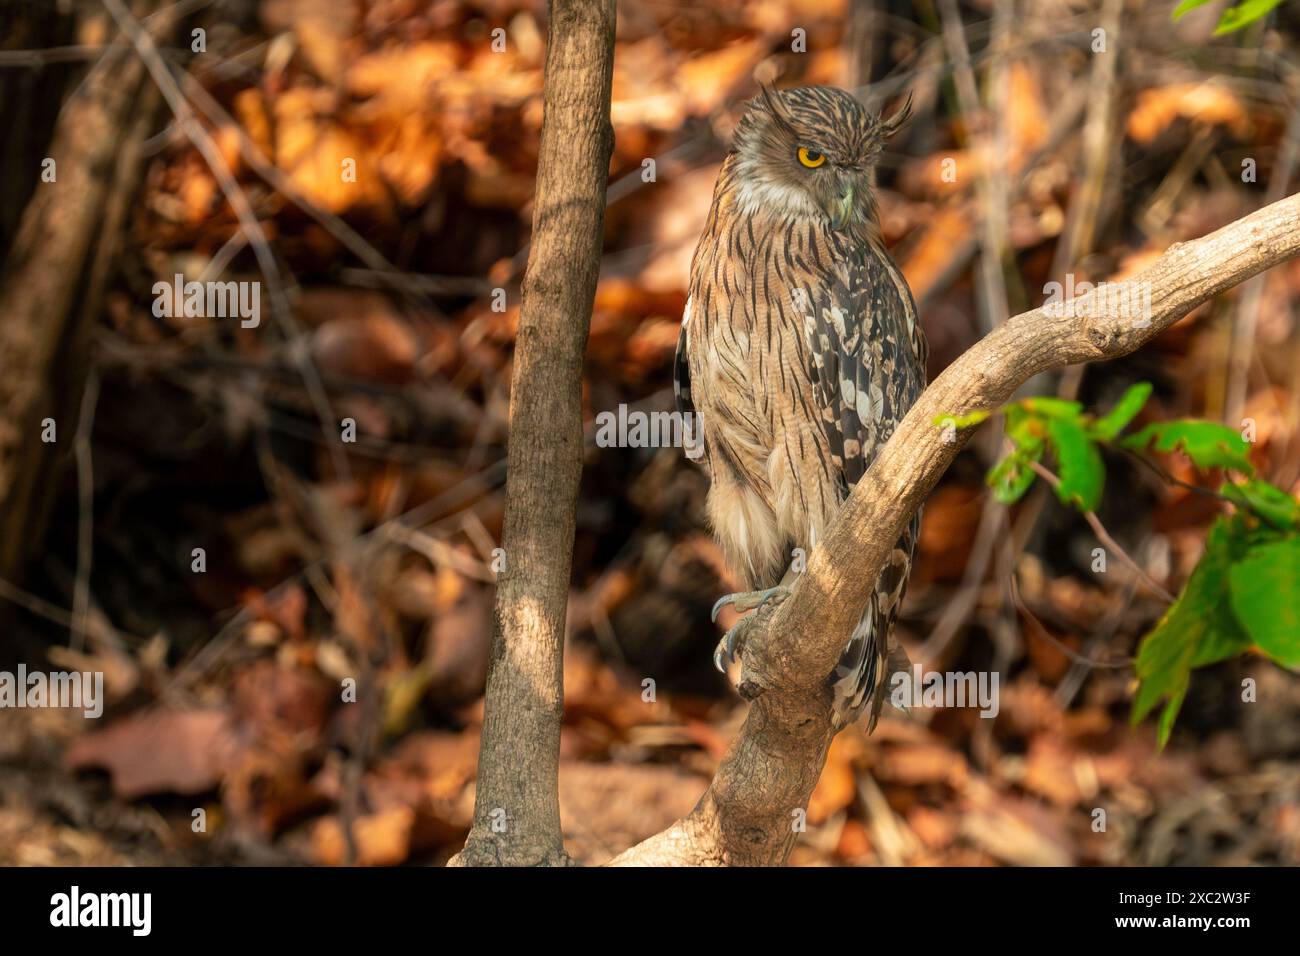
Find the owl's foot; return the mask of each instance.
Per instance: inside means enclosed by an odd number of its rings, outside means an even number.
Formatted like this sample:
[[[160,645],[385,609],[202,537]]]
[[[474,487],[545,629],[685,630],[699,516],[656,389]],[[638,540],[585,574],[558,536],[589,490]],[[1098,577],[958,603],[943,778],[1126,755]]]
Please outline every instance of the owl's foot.
[[[766,603],[779,604],[785,600],[789,592],[789,587],[778,586],[762,590],[749,592],[739,592],[725,595],[716,602],[712,609],[711,620],[715,621],[723,607],[730,604],[739,611],[757,611]],[[743,645],[744,634],[753,619],[752,615],[742,619],[727,631],[717,646],[713,658],[715,666],[720,672],[726,672],[727,663],[735,660]]]

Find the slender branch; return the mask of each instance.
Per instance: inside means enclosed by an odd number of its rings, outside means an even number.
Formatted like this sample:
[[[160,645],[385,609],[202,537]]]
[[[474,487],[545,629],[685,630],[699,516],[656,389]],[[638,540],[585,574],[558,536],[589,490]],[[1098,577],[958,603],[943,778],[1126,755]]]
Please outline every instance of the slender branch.
[[[1010,594],[1015,605],[1029,620],[1042,638],[1046,640],[1073,662],[1090,669],[1097,668],[1122,668],[1133,665],[1135,658],[1129,657],[1102,660],[1092,658],[1073,649],[1050,633],[1037,616],[1028,606],[1021,594],[1017,576],[1013,571],[1008,580]]]
[[[1249,368],[1256,354],[1255,339],[1265,288],[1265,280],[1261,275],[1245,285],[1234,325],[1228,360],[1228,383],[1224,414],[1224,422],[1238,428],[1245,409],[1249,385]],[[1270,201],[1276,201],[1286,195],[1286,190],[1300,156],[1300,109],[1292,113],[1283,137],[1278,160],[1271,173],[1266,198]]]
[[[1234,500],[1214,489],[1201,486],[1188,482],[1173,475],[1143,454],[1121,447],[1120,450],[1133,461],[1151,472],[1163,482],[1172,485],[1177,486],[1201,496],[1215,499],[1228,504],[1238,504]]]
[[[74,439],[74,454],[76,463],[78,498],[78,542],[73,607],[72,647],[76,650],[82,650],[87,633],[90,614],[90,580],[93,558],[93,503],[94,493],[92,439],[93,425],[100,387],[98,372],[93,364],[88,372],[81,402],[78,426]]]
[[[614,0],[552,0],[534,220],[512,376],[503,544],[506,564],[497,591],[473,825],[466,847],[453,862],[462,865],[550,865],[567,863],[559,822],[558,767],[563,694],[562,659],[579,481],[582,466],[581,371],[599,267],[608,170],[613,140],[610,115],[615,14]]]
[[[1105,545],[1113,550],[1150,590],[1172,605],[1176,597],[1150,576],[1118,543],[1109,533],[1094,511],[1086,510],[1083,514],[1097,538]],[[1037,462],[1030,462],[1030,468],[1054,488],[1058,488],[1061,480],[1049,470]]]

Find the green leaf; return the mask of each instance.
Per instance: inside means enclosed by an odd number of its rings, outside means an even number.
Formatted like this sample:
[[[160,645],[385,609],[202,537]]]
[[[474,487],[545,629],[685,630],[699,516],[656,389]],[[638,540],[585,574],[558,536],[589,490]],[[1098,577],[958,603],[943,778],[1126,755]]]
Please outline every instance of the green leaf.
[[[1036,396],[1024,399],[1016,404],[1032,414],[1046,418],[1078,419],[1082,413],[1083,407],[1081,403],[1047,396]]]
[[[1091,428],[1092,434],[1101,440],[1110,441],[1119,435],[1145,405],[1153,390],[1151,383],[1141,382],[1135,384],[1128,389],[1109,413],[1093,422]]]
[[[1065,504],[1076,507],[1083,511],[1093,511],[1100,504],[1105,476],[1104,465],[1096,445],[1092,442],[1079,422],[1063,418],[1048,420],[1047,427],[1049,441],[1058,463],[1060,480],[1055,490],[1059,499]]]
[[[1183,0],[1173,12],[1173,18],[1177,20],[1191,10],[1204,5],[1210,2],[1210,0]]]
[[[1029,466],[1029,462],[1038,460],[1043,452],[1041,442],[1035,450],[1027,451],[1020,450],[1007,456],[990,469],[986,481],[993,490],[995,499],[1001,504],[1010,505],[1018,502],[1033,484],[1036,474]]]
[[[985,410],[976,410],[963,415],[953,415],[949,414],[937,416],[931,423],[942,428],[950,426],[960,430],[980,424],[990,416],[992,412]]]
[[[1038,460],[1044,447],[1047,435],[1046,420],[1027,411],[1017,403],[1004,408],[1006,435],[1016,447],[1028,454],[1032,454],[1033,460]]]
[[[1243,2],[1224,11],[1216,27],[1214,35],[1218,36],[1237,31],[1264,17],[1279,5],[1283,0],[1243,0]]]
[[[1239,483],[1225,483],[1219,492],[1239,506],[1250,511],[1271,526],[1280,530],[1300,529],[1300,502],[1281,489],[1258,478]]]
[[[1231,469],[1250,474],[1254,471],[1247,456],[1249,445],[1236,430],[1220,424],[1194,420],[1175,421],[1151,423],[1133,435],[1121,440],[1122,447],[1139,450],[1153,444],[1156,450],[1163,452],[1182,451],[1202,470],[1217,467]]]
[[[1028,465],[1041,459],[1045,448],[1045,429],[1042,420],[1026,412],[1020,402],[1005,407],[1006,435],[1015,447],[1013,451],[990,469],[985,482],[993,489],[995,499],[1000,503],[1008,505],[1018,502],[1033,484],[1036,474]]]
[[[1291,669],[1300,668],[1300,537],[1293,536],[1255,547],[1245,557],[1230,568],[1231,602],[1233,611],[1254,644],[1276,662]]]
[[[1248,548],[1244,527],[1237,519],[1219,518],[1207,537],[1206,550],[1178,598],[1140,645],[1135,667],[1140,686],[1133,705],[1132,722],[1136,724],[1163,700],[1165,705],[1158,727],[1159,746],[1164,748],[1186,693],[1191,670],[1235,656],[1250,646],[1251,639],[1243,630],[1231,610],[1229,570]]]
[[[1189,675],[1183,679],[1180,687],[1171,695],[1158,721],[1158,745],[1161,750],[1166,746],[1176,719],[1186,695],[1189,683]]]

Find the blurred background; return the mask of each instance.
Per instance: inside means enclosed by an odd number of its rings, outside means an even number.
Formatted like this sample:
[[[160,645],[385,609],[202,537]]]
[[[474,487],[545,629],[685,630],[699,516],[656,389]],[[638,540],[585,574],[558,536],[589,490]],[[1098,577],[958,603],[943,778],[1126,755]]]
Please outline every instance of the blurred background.
[[[462,844],[470,819],[501,514],[510,366],[531,222],[547,26],[545,4],[507,0],[244,0],[124,4],[157,36],[148,71],[103,4],[0,0],[0,257],[0,668],[103,671],[108,705],[98,721],[69,710],[0,709],[0,864],[440,864]],[[676,449],[596,448],[594,415],[618,408],[671,409],[671,367],[690,264],[718,167],[760,67],[777,71],[777,85],[834,84],[854,90],[877,111],[913,95],[914,115],[878,168],[881,227],[916,296],[931,346],[931,378],[1004,317],[1042,303],[1048,281],[1120,279],[1146,266],[1170,243],[1199,236],[1294,190],[1300,142],[1300,4],[1289,0],[1241,31],[1215,36],[1226,2],[1209,2],[1174,21],[1172,2],[806,0],[620,3],[606,236],[583,382],[589,427],[573,568],[561,790],[565,838],[577,859],[598,863],[692,809],[745,712],[712,661],[711,603],[735,587],[702,518],[707,478]],[[853,728],[837,737],[791,862],[799,865],[1300,864],[1300,680],[1250,656],[1197,671],[1169,747],[1157,754],[1153,721],[1129,727],[1133,651],[1168,605],[1117,560],[1094,573],[1095,529],[1039,486],[1011,510],[994,502],[982,480],[1001,443],[991,426],[962,455],[929,500],[900,632],[913,660],[931,669],[998,671],[1002,695],[996,720],[968,710],[885,711],[873,736]],[[1157,387],[1144,417],[1256,422],[1255,459],[1271,482],[1295,491],[1300,473],[1300,264],[1291,263],[1200,308],[1136,355],[1030,384],[1105,409],[1137,380]],[[1199,557],[1218,502],[1114,459],[1100,521],[1155,581],[1176,593]],[[261,282],[261,320],[156,316],[154,283],[195,278]],[[1205,479],[1171,458],[1173,476],[1192,485]],[[1258,682],[1258,702],[1241,705],[1242,678]],[[47,416],[58,440],[35,441]]]

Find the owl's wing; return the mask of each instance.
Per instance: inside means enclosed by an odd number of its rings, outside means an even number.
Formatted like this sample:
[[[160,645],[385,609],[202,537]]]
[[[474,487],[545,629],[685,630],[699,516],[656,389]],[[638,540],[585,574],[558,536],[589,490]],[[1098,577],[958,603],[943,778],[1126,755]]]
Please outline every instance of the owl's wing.
[[[864,475],[876,453],[917,398],[924,385],[926,349],[911,293],[900,273],[884,251],[868,246],[842,263],[825,282],[805,290],[804,331],[815,402],[831,452],[833,465],[841,471],[845,493]]]
[[[926,348],[909,288],[884,250],[869,246],[846,258],[824,286],[806,289],[805,342],[815,404],[845,498],[870,465],[877,453],[924,387]],[[870,699],[872,727],[884,698],[892,649],[888,637],[904,593],[920,516],[910,521],[880,575],[874,591],[832,677],[837,724],[853,720]]]
[[[673,364],[673,386],[675,406],[685,428],[687,422],[696,422],[695,428],[699,429],[696,408],[692,399],[688,345],[689,341],[688,330],[691,312],[691,301],[689,297],[684,308],[683,318]],[[707,445],[701,428],[695,438],[701,443],[703,454],[703,463],[707,470]]]

